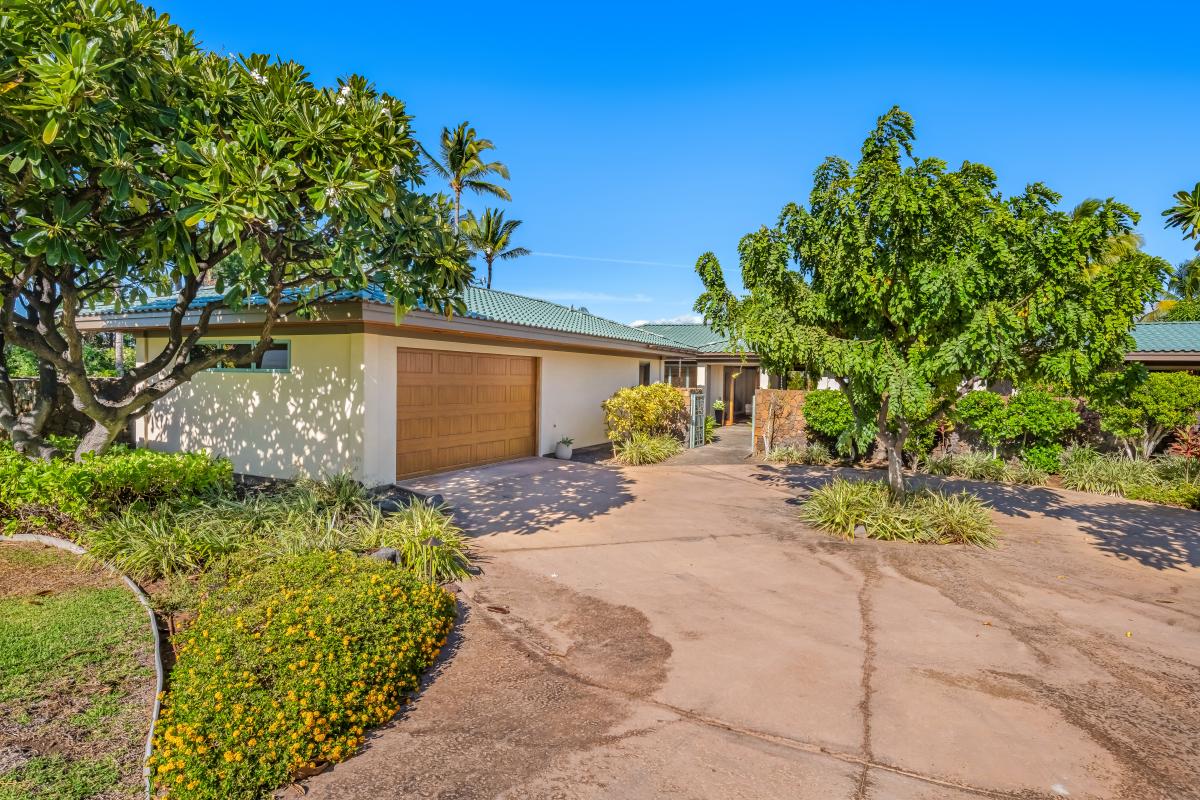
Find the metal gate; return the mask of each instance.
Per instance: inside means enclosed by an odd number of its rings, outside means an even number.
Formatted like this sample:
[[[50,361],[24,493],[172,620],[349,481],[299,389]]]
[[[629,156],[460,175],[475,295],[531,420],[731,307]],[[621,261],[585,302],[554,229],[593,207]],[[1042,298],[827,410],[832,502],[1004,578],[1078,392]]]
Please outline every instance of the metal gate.
[[[689,425],[687,441],[687,447],[693,448],[705,445],[705,411],[706,407],[704,391],[689,392]]]

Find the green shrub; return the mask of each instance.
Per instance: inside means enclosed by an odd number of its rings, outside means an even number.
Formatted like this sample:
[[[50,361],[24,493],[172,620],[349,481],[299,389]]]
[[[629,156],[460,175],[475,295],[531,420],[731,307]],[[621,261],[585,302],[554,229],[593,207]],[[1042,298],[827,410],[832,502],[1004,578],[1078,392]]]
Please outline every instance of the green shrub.
[[[805,426],[810,435],[820,437],[828,444],[834,444],[848,431],[854,428],[854,417],[845,394],[841,390],[827,390],[810,391],[805,395],[802,410]]]
[[[992,457],[986,454],[977,452],[969,452],[953,457],[954,475],[974,480],[1003,481],[1008,477],[1008,471],[1006,465],[1001,459]]]
[[[87,455],[79,464],[65,457],[47,461],[31,460],[16,452],[8,441],[0,442],[0,509],[11,509],[6,529],[13,532],[22,518],[28,519],[43,510],[66,516],[76,523],[83,523],[128,505],[137,503],[154,504],[165,500],[201,497],[232,489],[232,465],[225,459],[213,459],[202,453],[163,453],[142,449],[115,448],[104,456]]]
[[[882,540],[921,543],[958,543],[994,547],[999,531],[991,519],[988,506],[978,498],[967,493],[949,494],[929,490],[896,496],[880,481],[852,481],[836,478],[813,492],[802,506],[801,516],[807,522],[822,530],[852,539],[856,528],[862,524],[868,537]]]
[[[830,464],[833,460],[829,447],[822,442],[814,441],[802,447],[787,445],[773,448],[767,456],[767,461],[818,466]]]
[[[932,475],[951,476],[955,474],[956,468],[956,457],[950,454],[934,457],[927,457],[922,463],[925,472]]]
[[[418,684],[420,674],[433,662],[453,625],[456,604],[449,592],[384,563],[343,553],[316,553],[288,558],[244,576],[205,600],[193,625],[181,637],[171,684],[155,734],[155,751],[149,764],[158,790],[190,798],[220,800],[263,797],[316,764],[341,762],[356,753],[368,729],[390,720]]]
[[[1064,486],[1069,489],[1105,494],[1124,495],[1129,488],[1136,486],[1146,487],[1163,485],[1163,481],[1155,472],[1154,464],[1150,461],[1114,456],[1098,456],[1094,457],[1079,457],[1065,462],[1062,475]]]
[[[444,511],[419,501],[393,514],[382,514],[362,485],[345,475],[335,475],[323,480],[302,479],[278,491],[252,494],[243,500],[226,498],[165,504],[151,510],[131,509],[84,535],[90,554],[142,580],[196,574],[217,559],[239,551],[242,563],[262,565],[278,559],[320,551],[369,551],[388,546],[399,551],[402,565],[425,579],[443,581],[459,579],[468,574],[470,563],[468,540]]]
[[[1183,507],[1193,509],[1200,509],[1200,485],[1192,483],[1180,483],[1172,485],[1145,485],[1124,487],[1124,496],[1133,499]]]
[[[1040,486],[1047,484],[1049,473],[1036,465],[1022,460],[1018,459],[1007,464],[1005,482],[1027,485]]]
[[[621,389],[602,403],[608,439],[613,442],[625,442],[638,433],[651,437],[662,436],[682,437],[687,430],[688,420],[687,398],[684,393],[664,382]]]
[[[801,517],[807,522],[825,531],[852,538],[856,527],[864,523],[872,513],[890,504],[889,489],[885,483],[872,481],[851,481],[840,478],[835,479],[814,490],[802,506]]]
[[[1063,449],[1060,444],[1049,444],[1047,445],[1036,445],[1025,448],[1020,455],[1020,461],[1024,464],[1028,465],[1048,474],[1057,474],[1061,469],[1061,464]]]
[[[668,435],[652,435],[636,432],[626,441],[617,441],[614,445],[614,453],[616,460],[626,465],[635,466],[662,462],[681,451],[682,446],[677,439]]]
[[[1008,436],[1007,409],[1004,400],[999,394],[986,390],[974,390],[960,398],[954,408],[954,419],[959,425],[975,432],[982,443],[992,448],[994,454]]]
[[[1063,437],[1079,425],[1081,419],[1075,408],[1077,402],[1069,398],[1061,398],[1044,389],[1036,387],[1021,387],[1007,401],[1007,438],[1028,445],[1053,445],[1059,443]]]
[[[716,420],[714,416],[706,416],[704,422],[704,444],[710,444],[715,440]]]
[[[955,543],[989,547],[995,546],[999,531],[991,518],[989,507],[979,498],[969,493],[948,494],[929,490],[916,495],[911,499],[911,506],[926,526],[926,541],[935,541],[939,543]]]

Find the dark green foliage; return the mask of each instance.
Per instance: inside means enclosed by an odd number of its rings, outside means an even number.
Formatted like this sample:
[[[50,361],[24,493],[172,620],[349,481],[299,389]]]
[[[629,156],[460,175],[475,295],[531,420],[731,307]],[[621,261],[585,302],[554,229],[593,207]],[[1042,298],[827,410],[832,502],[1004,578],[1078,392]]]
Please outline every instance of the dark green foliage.
[[[11,532],[25,528],[48,528],[53,531],[56,524],[78,525],[133,504],[148,504],[203,496],[229,490],[232,486],[232,466],[227,460],[213,459],[202,453],[163,453],[142,449],[116,448],[104,457],[86,457],[81,463],[62,458],[46,461],[33,461],[16,452],[8,442],[0,441],[0,513],[0,530]]]
[[[1064,436],[1081,423],[1073,401],[1067,398],[1060,398],[1041,388],[1027,387],[1014,392],[1007,401],[1007,437],[1010,441],[1024,445],[1047,445],[1060,442]]]
[[[1200,407],[1200,377],[1184,372],[1146,372],[1143,368],[1135,367],[1113,375],[1109,384],[1090,401],[1090,406],[1100,414],[1100,427],[1122,442],[1127,456],[1149,458],[1173,429],[1195,425]]]
[[[940,159],[915,157],[913,120],[895,107],[882,116],[863,144],[857,164],[832,156],[816,170],[807,207],[788,203],[776,224],[748,233],[738,245],[745,297],[732,294],[716,257],[706,252],[696,264],[706,288],[695,306],[718,331],[743,340],[773,374],[801,369],[839,377],[860,427],[873,420],[889,460],[889,484],[902,489],[901,453],[912,428],[949,410],[961,387],[975,380],[1049,380],[1074,392],[1120,360],[1131,342],[1129,329],[1161,285],[1167,264],[1135,251],[1133,229],[1139,215],[1115,200],[1087,201],[1071,212],[1056,208],[1061,198],[1042,184],[1030,183],[1025,192],[1005,199],[997,189],[997,176],[987,166],[967,162],[953,171]]]
[[[1058,474],[1061,469],[1061,459],[1063,448],[1061,444],[1046,444],[1044,445],[1036,445],[1023,449],[1020,454],[1021,461],[1049,474]]]
[[[837,390],[815,390],[805,394],[802,411],[806,429],[810,434],[814,434],[828,444],[835,444],[849,430],[854,427],[854,416],[844,392]]]
[[[996,451],[1007,437],[1008,431],[1006,409],[1003,397],[996,393],[986,390],[975,390],[968,393],[956,402],[953,412],[955,420],[962,427],[975,432],[984,444]]]

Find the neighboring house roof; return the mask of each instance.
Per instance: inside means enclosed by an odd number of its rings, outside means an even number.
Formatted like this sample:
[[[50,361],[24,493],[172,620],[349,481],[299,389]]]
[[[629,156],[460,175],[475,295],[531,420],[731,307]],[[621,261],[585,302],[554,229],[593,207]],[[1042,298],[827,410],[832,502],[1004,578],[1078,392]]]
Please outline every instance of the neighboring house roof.
[[[738,348],[728,337],[717,333],[707,325],[702,323],[675,323],[663,324],[649,323],[638,326],[641,330],[650,332],[666,338],[702,353],[728,353],[739,352],[746,348]]]
[[[518,325],[565,333],[605,338],[674,349],[692,349],[671,338],[597,316],[589,312],[534,298],[501,291],[472,286],[466,289],[463,296],[466,307],[464,317]],[[325,302],[332,303],[357,301],[392,306],[391,302],[383,291],[372,288],[366,290],[337,292]],[[176,303],[175,296],[150,299],[145,303],[124,309],[121,314],[161,313],[170,311]],[[222,297],[211,287],[200,291],[191,306],[198,309]],[[249,299],[247,306],[263,305],[266,299],[256,296]],[[112,313],[112,307],[103,307],[91,313],[98,316]]]
[[[1200,322],[1149,322],[1136,325],[1132,332],[1136,344],[1133,353],[1200,353]]]

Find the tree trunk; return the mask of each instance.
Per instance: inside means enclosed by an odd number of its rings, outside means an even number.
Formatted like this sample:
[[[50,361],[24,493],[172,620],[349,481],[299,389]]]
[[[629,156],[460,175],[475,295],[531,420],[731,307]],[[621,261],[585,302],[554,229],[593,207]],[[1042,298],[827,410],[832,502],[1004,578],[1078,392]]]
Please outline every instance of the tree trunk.
[[[490,257],[487,260],[487,279],[486,288],[491,289],[492,285],[493,265],[493,261]]]
[[[93,426],[82,438],[74,454],[74,461],[81,461],[84,454],[89,453],[101,455],[108,451],[127,423],[124,418],[119,422],[102,423],[94,421]]]
[[[878,439],[885,449],[887,460],[887,473],[888,485],[892,491],[899,494],[905,491],[902,455],[903,447],[909,433],[909,427],[907,423],[902,421],[898,422],[895,431],[888,429],[888,416],[889,400],[885,395],[877,418],[878,432]]]

